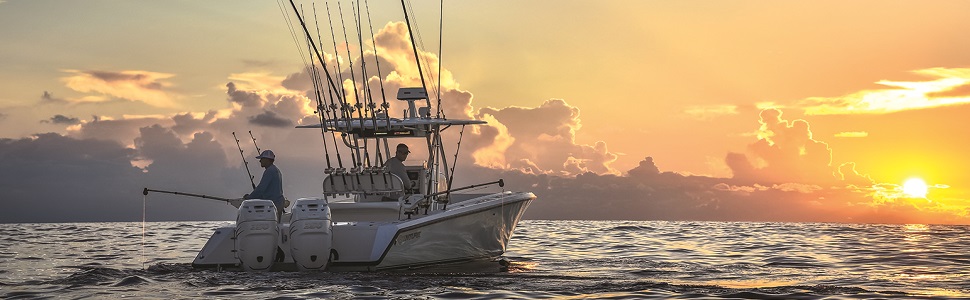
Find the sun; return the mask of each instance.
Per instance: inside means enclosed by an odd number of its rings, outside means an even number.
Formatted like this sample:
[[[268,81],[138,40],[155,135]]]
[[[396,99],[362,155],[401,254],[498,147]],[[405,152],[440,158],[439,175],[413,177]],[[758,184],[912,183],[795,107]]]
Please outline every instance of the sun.
[[[903,185],[903,192],[906,196],[914,198],[925,198],[928,191],[928,187],[926,183],[922,179],[918,178],[909,178]]]

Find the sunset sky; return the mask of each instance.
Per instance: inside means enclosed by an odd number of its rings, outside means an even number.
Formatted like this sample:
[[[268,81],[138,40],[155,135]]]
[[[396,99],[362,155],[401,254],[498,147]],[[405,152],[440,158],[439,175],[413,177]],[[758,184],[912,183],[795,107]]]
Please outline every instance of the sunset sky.
[[[459,167],[467,185],[503,175],[518,190],[532,190],[540,197],[525,217],[581,219],[659,219],[970,224],[970,130],[966,120],[970,113],[970,1],[569,1],[444,1],[442,99],[449,117],[487,120],[489,125],[465,133]],[[238,198],[249,190],[231,131],[240,134],[254,173],[259,173],[248,131],[253,131],[261,147],[276,150],[290,199],[319,193],[323,153],[319,131],[292,128],[315,120],[306,92],[310,87],[302,68],[306,47],[295,45],[277,1],[0,0],[0,187],[2,200],[15,208],[0,213],[0,222],[141,220],[142,186]],[[418,82],[400,2],[375,0],[368,3],[387,86],[413,86]],[[150,195],[148,214],[157,219],[232,219],[233,211],[221,204]],[[338,3],[346,19],[352,60],[360,66],[351,2],[315,2],[325,54],[334,60],[325,5],[331,5],[342,67],[347,68],[347,47],[339,27]],[[439,1],[416,1],[412,4],[425,55],[437,71]],[[375,48],[365,23],[364,52],[372,69]],[[906,191],[903,183],[914,178],[926,183]],[[302,2],[313,27],[313,2]],[[603,206],[605,186],[614,191]],[[395,99],[392,113],[405,107]],[[601,205],[590,213],[583,205]],[[193,210],[180,216],[175,208]]]

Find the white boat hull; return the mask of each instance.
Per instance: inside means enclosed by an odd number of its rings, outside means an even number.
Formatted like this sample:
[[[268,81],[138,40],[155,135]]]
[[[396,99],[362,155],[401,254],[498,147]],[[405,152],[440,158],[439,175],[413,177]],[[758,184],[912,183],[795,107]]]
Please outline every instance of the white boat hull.
[[[502,192],[451,204],[446,210],[431,211],[428,215],[418,214],[409,219],[390,221],[341,221],[332,223],[332,255],[328,270],[335,271],[366,271],[404,268],[453,262],[493,259],[503,255],[514,230],[528,206],[535,197],[533,193],[520,193]],[[193,266],[216,268],[237,267],[239,263],[232,254],[232,247],[224,244],[228,241],[218,233],[233,227],[219,228],[202,249],[194,262]],[[273,266],[272,270],[297,270],[290,252],[289,238],[284,236],[278,247],[284,250],[284,259]],[[288,233],[290,224],[281,224],[280,232]],[[338,208],[332,212],[335,220],[340,220]]]

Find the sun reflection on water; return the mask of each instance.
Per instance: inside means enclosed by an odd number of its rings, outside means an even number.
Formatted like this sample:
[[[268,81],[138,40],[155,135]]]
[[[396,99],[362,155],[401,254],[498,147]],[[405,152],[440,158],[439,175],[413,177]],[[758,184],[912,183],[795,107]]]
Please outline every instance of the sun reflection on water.
[[[904,225],[905,232],[927,232],[931,229],[928,225],[924,224],[908,224]]]

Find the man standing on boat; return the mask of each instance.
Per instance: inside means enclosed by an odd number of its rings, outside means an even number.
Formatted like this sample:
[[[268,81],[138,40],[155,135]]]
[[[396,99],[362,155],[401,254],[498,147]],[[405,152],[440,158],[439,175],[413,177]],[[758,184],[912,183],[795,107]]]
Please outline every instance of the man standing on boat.
[[[285,199],[283,195],[282,175],[281,172],[275,164],[275,154],[270,150],[266,150],[256,157],[259,161],[261,167],[265,168],[259,183],[251,193],[244,195],[243,199],[259,199],[272,200],[277,208],[277,220],[280,221],[285,205]]]
[[[405,191],[411,190],[411,182],[407,174],[404,164],[404,162],[407,158],[410,152],[408,146],[403,143],[399,143],[396,148],[396,155],[387,160],[384,165],[386,170],[387,171],[398,176],[403,182],[403,187]],[[395,195],[390,195],[396,202],[396,198],[402,196],[399,194]]]

